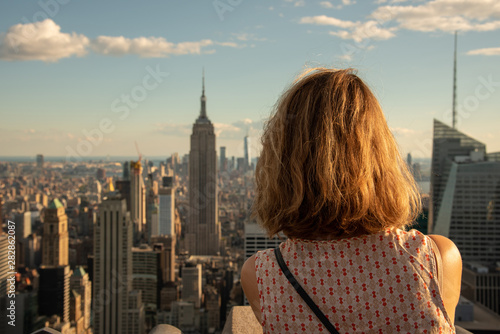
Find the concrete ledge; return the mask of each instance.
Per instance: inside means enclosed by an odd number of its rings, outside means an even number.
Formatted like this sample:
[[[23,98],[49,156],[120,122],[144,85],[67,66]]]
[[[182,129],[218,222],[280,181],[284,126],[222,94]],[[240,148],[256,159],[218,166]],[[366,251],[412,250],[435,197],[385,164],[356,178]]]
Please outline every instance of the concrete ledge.
[[[226,321],[222,334],[259,334],[263,333],[262,327],[255,316],[250,306],[234,306],[231,310],[227,320]]]
[[[161,324],[156,326],[148,333],[151,334],[182,334],[182,331],[175,327],[167,324]]]

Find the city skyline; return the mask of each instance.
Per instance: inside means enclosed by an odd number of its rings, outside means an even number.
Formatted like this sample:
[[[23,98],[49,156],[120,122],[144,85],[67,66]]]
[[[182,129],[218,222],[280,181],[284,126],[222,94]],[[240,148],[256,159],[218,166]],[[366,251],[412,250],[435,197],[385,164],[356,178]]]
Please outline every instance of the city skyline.
[[[459,114],[457,128],[485,143],[493,153],[500,150],[500,141],[495,126],[500,119],[497,108],[500,104],[500,70],[497,66],[500,50],[496,36],[500,27],[500,5],[492,0],[470,1],[439,0],[429,1],[373,1],[367,4],[348,0],[313,2],[284,0],[248,2],[200,2],[198,6],[181,2],[151,2],[146,6],[129,2],[99,4],[91,1],[83,3],[49,0],[42,2],[12,1],[0,4],[0,71],[4,79],[0,84],[4,96],[0,105],[0,116],[3,120],[0,156],[67,156],[83,140],[91,143],[83,156],[133,155],[135,140],[146,157],[188,152],[191,119],[196,116],[200,69],[205,66],[211,102],[211,115],[218,138],[218,145],[227,147],[227,156],[243,156],[244,148],[243,139],[247,131],[253,142],[251,156],[258,156],[260,130],[279,94],[303,68],[312,66],[355,67],[377,94],[403,154],[410,152],[415,157],[431,157],[432,118],[451,124],[453,61],[453,32],[458,29],[458,65],[457,98]],[[122,95],[134,96],[138,99],[126,101]]]

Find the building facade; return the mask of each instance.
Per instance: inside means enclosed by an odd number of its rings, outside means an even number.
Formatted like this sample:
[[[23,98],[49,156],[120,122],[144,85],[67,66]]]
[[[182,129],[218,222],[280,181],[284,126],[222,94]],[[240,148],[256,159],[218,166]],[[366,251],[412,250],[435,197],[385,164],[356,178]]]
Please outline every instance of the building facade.
[[[53,199],[45,211],[45,218],[43,226],[42,251],[42,265],[49,266],[63,266],[68,264],[68,219],[64,207],[58,199]]]
[[[115,334],[128,333],[130,324],[140,323],[139,318],[144,319],[144,310],[141,299],[141,294],[133,293],[132,286],[132,248],[133,228],[129,214],[126,209],[126,201],[118,196],[103,201],[99,207],[99,217],[94,232],[94,272],[93,281],[94,289],[93,293],[94,307],[94,334]],[[135,309],[129,312],[130,305],[134,305]],[[143,333],[142,329],[135,333]],[[139,300],[131,300],[135,297]],[[132,319],[129,317],[137,317]]]
[[[431,213],[432,218],[430,231],[450,238],[458,247],[464,261],[472,261],[489,264],[500,260],[500,207],[498,199],[500,198],[500,162],[488,160],[485,145],[450,127],[436,120],[434,124],[434,141],[432,161],[431,196],[432,200]]]
[[[175,231],[174,227],[175,223],[175,187],[163,187],[159,189],[159,197],[158,220],[158,227],[153,229],[152,236],[156,236],[160,235],[174,237],[175,239]]]
[[[140,161],[135,162],[131,160],[130,167],[130,218],[134,226],[134,234],[137,240],[142,235],[145,222],[146,224],[146,189],[143,178],[142,173],[143,169]]]
[[[188,251],[192,255],[216,255],[220,250],[220,225],[218,221],[217,200],[216,139],[213,125],[207,116],[206,109],[206,100],[204,84],[204,79],[201,100],[201,109],[200,114],[193,127],[191,138],[189,161],[189,205],[186,232],[186,242]]]
[[[183,268],[182,273],[182,300],[185,302],[190,302],[194,303],[195,308],[199,309],[201,307],[202,295],[202,264],[198,264],[195,266],[187,266]]]

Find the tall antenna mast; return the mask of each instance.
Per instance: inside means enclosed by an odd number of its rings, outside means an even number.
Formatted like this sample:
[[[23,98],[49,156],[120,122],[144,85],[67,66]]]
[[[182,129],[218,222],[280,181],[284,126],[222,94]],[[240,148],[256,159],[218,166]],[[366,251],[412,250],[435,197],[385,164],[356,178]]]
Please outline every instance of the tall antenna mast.
[[[456,87],[457,67],[457,31],[455,31],[454,58],[454,64],[453,85],[453,91],[452,120],[452,126],[455,130],[456,126]]]

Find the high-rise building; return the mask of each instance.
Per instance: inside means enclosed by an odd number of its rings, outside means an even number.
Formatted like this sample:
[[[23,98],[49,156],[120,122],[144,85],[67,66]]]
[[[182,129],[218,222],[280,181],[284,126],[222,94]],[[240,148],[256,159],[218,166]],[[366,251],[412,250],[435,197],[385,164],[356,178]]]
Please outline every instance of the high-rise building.
[[[152,235],[163,235],[168,236],[175,237],[175,231],[174,227],[175,223],[175,188],[171,187],[162,187],[159,191],[159,197],[158,228],[157,233]]]
[[[270,239],[267,234],[258,224],[254,223],[247,223],[244,227],[244,239],[245,237],[244,246],[244,250],[245,258],[248,258],[254,254],[258,251],[277,247],[283,240],[277,237]]]
[[[226,150],[226,148],[225,146],[221,146],[220,149],[220,157],[219,170],[222,172],[227,170]]]
[[[92,288],[92,284],[90,280],[89,281],[89,276],[81,266],[79,266],[74,270],[72,275],[70,279],[70,289],[79,293],[81,301],[81,305],[80,308],[82,313],[83,319],[83,328],[86,332],[90,327],[91,314]]]
[[[7,234],[0,234],[0,298],[6,295],[7,291],[7,283],[8,273],[12,270],[9,270],[8,257],[8,248],[9,242]]]
[[[14,220],[16,223],[16,238],[21,239],[27,238],[31,233],[31,213],[30,211],[26,211],[24,212],[20,212],[16,214]]]
[[[75,334],[84,334],[85,332],[83,327],[84,321],[83,313],[81,309],[81,296],[76,290],[70,290],[70,320],[75,330]]]
[[[103,168],[98,168],[96,172],[96,179],[99,180],[105,180],[106,178],[106,170]]]
[[[44,165],[44,156],[42,154],[38,154],[36,157],[36,165],[38,169],[43,169]]]
[[[57,266],[51,265],[42,265],[38,270],[40,276],[39,279],[38,306],[39,314],[50,317],[56,315],[60,317],[62,323],[69,323],[70,309],[70,283],[71,271],[69,265],[61,265]]]
[[[133,228],[130,216],[126,209],[126,201],[120,197],[110,197],[100,204],[97,225],[94,230],[94,268],[93,282],[94,288],[93,292],[94,310],[94,334],[109,334],[128,333],[130,329],[130,324],[135,325],[140,321],[134,317],[143,318],[144,314],[140,293],[132,293],[132,248]],[[128,310],[134,305],[135,310]],[[142,329],[136,333],[143,333]]]
[[[64,207],[58,199],[54,199],[50,203],[48,207],[45,211],[45,217],[43,225],[42,252],[42,265],[49,266],[63,266],[68,265],[68,219]]]
[[[250,168],[251,164],[251,145],[250,138],[248,135],[244,137],[244,156],[245,170],[247,170]]]
[[[49,203],[48,207],[45,211],[45,217],[43,225],[42,246],[42,264],[39,269],[40,278],[39,282],[38,305],[40,315],[44,315],[48,316],[57,315],[61,318],[61,324],[69,324],[70,298],[70,280],[71,272],[68,262],[69,243],[68,242],[68,219],[63,205],[58,199],[54,199]]]
[[[168,236],[159,236],[155,237],[152,237],[151,243],[153,244],[153,250],[160,252],[160,267],[162,284],[175,281],[175,251],[176,239],[172,237]]]
[[[486,266],[475,263],[471,263],[465,262],[464,264],[462,278],[462,285],[461,294],[468,299],[475,301],[485,306],[500,316],[500,270],[496,270],[496,266],[493,266],[491,269]]]
[[[132,248],[133,267],[133,290],[142,290],[142,301],[146,309],[156,311],[160,296],[161,277],[160,266],[160,252],[154,250],[150,247],[146,245],[141,245],[141,247],[136,247]]]
[[[126,201],[127,209],[130,213],[131,207],[131,182],[128,178],[127,180],[117,180],[116,183],[116,190],[120,193],[121,197],[125,199]]]
[[[198,264],[195,266],[185,266],[182,270],[182,300],[186,302],[193,302],[196,308],[201,308],[202,292],[202,264]]]
[[[195,255],[214,255],[219,252],[220,236],[220,225],[218,221],[217,200],[216,147],[216,138],[213,125],[207,116],[204,77],[201,100],[201,109],[200,114],[193,126],[193,131],[191,138],[189,161],[189,203],[188,216],[186,228],[186,238],[187,248],[190,254]]]
[[[500,207],[497,202],[500,197],[500,162],[487,160],[485,145],[453,128],[434,120],[434,131],[431,179],[432,203],[431,207],[432,225],[430,231],[450,238],[458,247],[464,261],[474,261],[488,264],[500,260]]]
[[[219,329],[220,325],[220,315],[221,301],[221,297],[216,288],[208,284],[204,290],[204,298],[207,321],[207,328],[213,330]]]
[[[146,190],[142,174],[142,166],[140,160],[136,162],[131,161],[130,166],[131,171],[130,194],[130,205],[131,203],[130,213],[131,219],[134,225],[134,234],[136,237],[142,234],[143,230],[143,226],[146,221]]]
[[[123,163],[122,180],[130,180],[130,162],[127,161]]]

